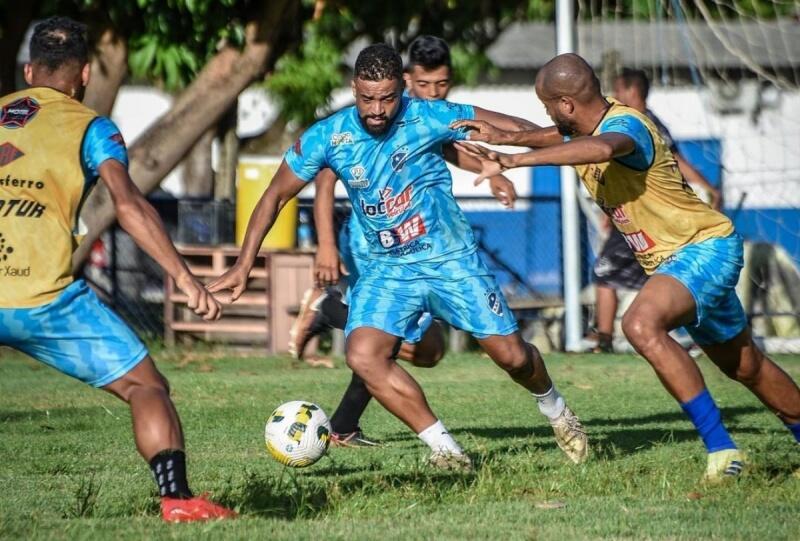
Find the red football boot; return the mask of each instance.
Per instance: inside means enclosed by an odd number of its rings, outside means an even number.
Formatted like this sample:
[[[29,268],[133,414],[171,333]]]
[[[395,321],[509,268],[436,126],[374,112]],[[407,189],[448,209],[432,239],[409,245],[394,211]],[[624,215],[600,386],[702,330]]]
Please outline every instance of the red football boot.
[[[236,512],[216,504],[207,499],[206,494],[188,499],[184,499],[165,497],[161,498],[162,517],[165,522],[189,522],[228,519],[238,516]]]

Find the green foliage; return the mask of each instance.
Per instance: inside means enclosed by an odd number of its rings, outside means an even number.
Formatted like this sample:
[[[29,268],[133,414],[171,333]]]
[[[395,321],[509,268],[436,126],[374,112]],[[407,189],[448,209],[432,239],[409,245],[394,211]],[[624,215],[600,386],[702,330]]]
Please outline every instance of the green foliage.
[[[273,73],[266,81],[266,88],[280,106],[284,118],[305,125],[312,123],[316,118],[316,110],[329,104],[331,92],[342,84],[341,64],[342,50],[328,37],[320,35],[318,30],[312,23],[306,30],[306,36],[299,51],[284,55],[278,62]]]
[[[800,466],[797,445],[778,419],[742,386],[728,380],[706,359],[699,362],[733,436],[752,460],[748,474],[737,483],[716,487],[699,482],[705,465],[702,443],[675,401],[665,391],[647,363],[631,355],[547,355],[548,370],[570,404],[584,421],[593,447],[589,462],[578,467],[568,462],[555,445],[551,430],[528,393],[511,382],[506,374],[480,355],[448,355],[436,369],[407,368],[427,392],[431,405],[478,465],[475,476],[448,473],[425,468],[426,448],[412,432],[373,401],[361,421],[366,434],[384,443],[375,449],[331,449],[319,463],[300,471],[283,467],[269,457],[263,446],[263,422],[275,406],[294,397],[314,401],[331,414],[352,374],[342,364],[333,371],[294,365],[287,357],[199,356],[193,348],[157,355],[159,367],[170,382],[187,437],[189,479],[195,492],[210,491],[216,501],[239,508],[241,518],[230,522],[172,525],[161,523],[152,473],[134,448],[128,407],[122,401],[6,351],[0,364],[0,484],[0,536],[4,539],[184,539],[357,540],[573,539],[746,539],[787,540],[799,538],[800,483],[791,473]],[[793,376],[800,376],[800,355],[777,360]]]

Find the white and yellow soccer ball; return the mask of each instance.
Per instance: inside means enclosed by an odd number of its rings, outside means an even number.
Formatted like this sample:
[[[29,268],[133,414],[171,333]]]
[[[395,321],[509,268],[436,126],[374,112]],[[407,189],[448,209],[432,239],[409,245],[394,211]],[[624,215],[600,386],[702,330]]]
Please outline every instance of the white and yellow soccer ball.
[[[293,467],[306,467],[316,462],[323,456],[327,449],[330,441],[331,425],[325,412],[316,404],[305,401],[290,401],[279,406],[274,410],[267,421],[265,428],[265,437],[266,447],[271,456],[281,463]]]

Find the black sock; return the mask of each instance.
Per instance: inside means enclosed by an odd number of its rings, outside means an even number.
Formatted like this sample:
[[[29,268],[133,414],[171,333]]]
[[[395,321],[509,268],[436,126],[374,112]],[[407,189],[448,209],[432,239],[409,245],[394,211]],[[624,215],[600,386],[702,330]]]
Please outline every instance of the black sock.
[[[343,434],[354,432],[358,429],[360,418],[372,397],[369,392],[364,381],[359,376],[354,373],[337,409],[331,419],[331,424],[333,432]]]
[[[185,453],[181,450],[177,450],[167,449],[160,452],[153,457],[149,463],[158,487],[159,493],[161,497],[166,497],[186,499],[194,496],[189,488],[186,474]]]
[[[319,306],[319,311],[326,317],[326,322],[332,327],[337,329],[344,330],[347,322],[348,313],[349,309],[347,305],[342,302],[340,294],[335,294],[329,293],[321,302]]]

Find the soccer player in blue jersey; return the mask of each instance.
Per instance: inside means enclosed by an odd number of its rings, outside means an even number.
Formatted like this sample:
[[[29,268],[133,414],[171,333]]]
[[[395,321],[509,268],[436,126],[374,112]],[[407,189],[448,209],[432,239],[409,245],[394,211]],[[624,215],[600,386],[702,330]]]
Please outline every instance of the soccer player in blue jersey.
[[[551,382],[539,352],[522,340],[513,316],[495,280],[478,255],[472,231],[452,193],[452,180],[441,155],[441,146],[462,139],[466,134],[449,128],[458,119],[490,120],[511,129],[521,128],[506,117],[474,107],[447,102],[411,99],[402,95],[402,61],[396,51],[383,43],[362,49],[356,62],[352,86],[356,103],[311,126],[289,150],[250,219],[241,254],[234,267],[209,285],[212,292],[230,288],[234,300],[244,292],[257,250],[280,209],[326,166],[344,181],[357,218],[370,247],[370,258],[351,295],[350,313],[345,331],[347,363],[366,383],[371,395],[415,432],[432,450],[430,462],[437,467],[471,469],[471,461],[431,410],[419,385],[394,359],[400,341],[420,340],[419,316],[426,311],[475,336],[488,355],[518,383],[534,394],[540,410],[549,420],[561,448],[575,463],[584,460],[589,449],[584,429]]]
[[[339,283],[339,267],[343,264],[349,292],[355,285],[369,256],[369,244],[364,236],[357,219],[351,217],[340,229],[338,249],[335,237],[333,218],[336,177],[330,169],[326,169],[315,178],[314,213],[318,239],[316,259],[316,286],[305,293],[298,318],[292,328],[289,352],[301,359],[306,345],[316,335],[332,327],[344,330],[347,321],[348,307],[337,290],[325,287]],[[437,36],[423,35],[416,38],[409,46],[408,55],[409,59],[404,76],[407,96],[422,99],[446,99],[452,85],[452,67],[449,45]],[[364,382],[357,374],[353,374],[351,381],[331,418],[331,445],[346,447],[374,446],[375,442],[364,436],[360,426],[360,418],[372,398]],[[418,342],[402,342],[396,357],[420,367],[434,367],[445,354],[445,341],[443,327],[425,312],[419,322],[421,337]],[[489,179],[491,191],[496,198],[507,207],[513,206],[516,195],[513,184],[502,174]],[[464,153],[457,152],[451,144],[443,147],[444,160],[474,172],[481,171],[480,161]]]
[[[25,79],[32,87],[0,98],[0,176],[13,180],[0,184],[0,242],[5,272],[0,279],[0,344],[19,350],[63,373],[115,395],[129,404],[137,449],[151,467],[160,493],[163,519],[172,523],[232,517],[235,513],[191,493],[187,480],[182,427],[170,395],[168,383],[157,369],[144,344],[119,317],[101,302],[83,280],[73,280],[71,269],[74,235],[82,202],[100,178],[105,184],[115,205],[119,223],[145,252],[163,267],[189,299],[188,306],[209,321],[219,317],[220,305],[190,272],[174,248],[158,216],[129,177],[127,151],[119,131],[110,119],[100,116],[80,103],[90,76],[84,26],[64,17],[54,17],[37,24],[30,41],[30,64],[25,65]]]

